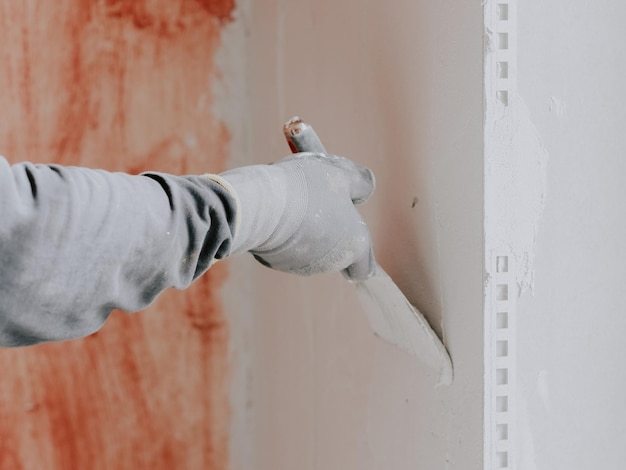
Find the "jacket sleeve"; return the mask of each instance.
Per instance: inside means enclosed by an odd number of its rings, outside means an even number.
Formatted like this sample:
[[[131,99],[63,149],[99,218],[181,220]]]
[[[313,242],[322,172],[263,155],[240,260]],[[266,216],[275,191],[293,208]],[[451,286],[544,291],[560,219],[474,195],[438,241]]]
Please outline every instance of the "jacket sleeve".
[[[158,173],[147,173],[135,176],[82,168],[22,163],[11,166],[0,156],[0,346],[18,346],[87,336],[100,328],[112,310],[137,311],[147,306],[166,287],[185,288],[215,261],[230,254],[235,223],[236,208],[234,199],[222,186],[203,176],[176,176]]]

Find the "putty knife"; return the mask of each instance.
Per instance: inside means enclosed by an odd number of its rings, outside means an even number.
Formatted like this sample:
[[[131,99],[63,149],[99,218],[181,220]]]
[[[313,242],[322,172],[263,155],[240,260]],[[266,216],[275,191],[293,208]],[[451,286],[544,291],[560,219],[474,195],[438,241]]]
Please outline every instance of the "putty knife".
[[[415,357],[438,373],[439,384],[450,385],[453,379],[453,372],[451,359],[445,347],[425,318],[408,300],[386,272],[377,263],[374,275],[366,281],[356,282],[358,296],[365,311],[372,329],[376,335]],[[283,131],[292,152],[326,152],[324,146],[313,128],[298,117],[294,117],[284,125]]]

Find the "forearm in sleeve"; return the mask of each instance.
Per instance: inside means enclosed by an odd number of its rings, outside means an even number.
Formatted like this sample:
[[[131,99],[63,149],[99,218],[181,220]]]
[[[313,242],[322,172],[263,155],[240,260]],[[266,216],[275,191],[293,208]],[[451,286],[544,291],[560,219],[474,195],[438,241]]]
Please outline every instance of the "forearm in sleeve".
[[[179,176],[151,173],[135,176],[90,169],[21,163],[11,166],[0,156],[0,346],[17,346],[85,336],[99,329],[114,308],[135,312],[145,307],[166,287],[184,288],[207,269],[213,261],[228,256],[231,250],[237,210],[235,200],[221,185],[203,176]]]

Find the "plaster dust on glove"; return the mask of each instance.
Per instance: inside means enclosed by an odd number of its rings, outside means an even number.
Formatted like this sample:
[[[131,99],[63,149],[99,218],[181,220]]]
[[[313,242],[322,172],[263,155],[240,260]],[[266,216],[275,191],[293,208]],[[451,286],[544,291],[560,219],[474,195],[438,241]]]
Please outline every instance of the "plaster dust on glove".
[[[406,352],[437,372],[439,385],[451,385],[453,378],[453,371],[451,359],[445,347],[426,319],[407,299],[388,274],[376,263],[373,275],[366,280],[356,282],[358,296],[373,331],[376,335]],[[304,122],[299,117],[294,117],[285,124],[283,131],[292,152],[326,152],[324,146],[312,127]]]

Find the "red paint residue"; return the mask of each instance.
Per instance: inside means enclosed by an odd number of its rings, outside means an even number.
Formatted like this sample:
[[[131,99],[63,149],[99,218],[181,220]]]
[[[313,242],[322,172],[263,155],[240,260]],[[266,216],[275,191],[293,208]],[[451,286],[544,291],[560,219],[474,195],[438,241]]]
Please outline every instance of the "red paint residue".
[[[106,0],[100,7],[106,17],[129,21],[136,28],[142,30],[150,30],[162,36],[171,36],[193,26],[196,22],[204,22],[208,19],[214,19],[223,25],[233,21],[233,12],[236,6],[234,0],[189,0],[177,2],[165,9],[163,4],[157,4],[143,0]]]
[[[12,160],[53,161],[136,173],[150,169],[180,174],[214,172],[223,169],[230,137],[226,128],[211,115],[212,90],[209,78],[215,76],[213,58],[220,41],[220,27],[233,19],[233,0],[55,0],[24,0],[0,3],[0,106],[4,113],[0,125],[0,153]],[[149,310],[136,314],[114,313],[100,332],[82,340],[15,350],[0,350],[0,470],[31,468],[62,469],[223,469],[228,468],[227,329],[217,292],[227,273],[220,263],[185,292],[167,291]]]
[[[235,0],[197,0],[204,9],[223,23],[232,21],[233,17],[233,12],[235,8]]]

